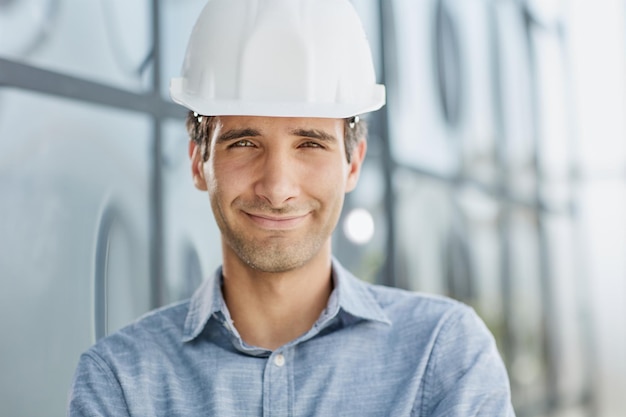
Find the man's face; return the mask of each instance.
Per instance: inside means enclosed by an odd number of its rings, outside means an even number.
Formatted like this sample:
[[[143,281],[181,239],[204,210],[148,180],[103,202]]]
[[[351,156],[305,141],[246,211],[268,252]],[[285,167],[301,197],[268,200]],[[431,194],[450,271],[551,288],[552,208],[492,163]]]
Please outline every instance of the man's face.
[[[346,159],[343,134],[344,124],[342,119],[253,117],[245,116],[223,116],[218,119],[210,138],[209,159],[203,163],[200,150],[192,144],[192,159],[195,183],[198,188],[208,190],[213,211],[222,235],[224,258],[234,256],[250,267],[264,272],[284,272],[300,267],[321,254],[330,255],[330,239],[342,209],[345,193],[355,188],[365,151],[365,141],[358,145],[349,164]]]

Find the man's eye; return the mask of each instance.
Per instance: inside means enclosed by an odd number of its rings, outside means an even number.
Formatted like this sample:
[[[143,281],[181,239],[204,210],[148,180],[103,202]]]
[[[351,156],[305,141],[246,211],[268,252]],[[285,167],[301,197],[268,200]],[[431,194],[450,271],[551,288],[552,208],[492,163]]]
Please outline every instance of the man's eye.
[[[231,144],[230,147],[252,147],[255,145],[250,141],[245,139],[241,139]]]
[[[304,142],[301,146],[301,147],[310,148],[322,148],[324,147],[320,144],[316,142],[310,141],[306,142]]]

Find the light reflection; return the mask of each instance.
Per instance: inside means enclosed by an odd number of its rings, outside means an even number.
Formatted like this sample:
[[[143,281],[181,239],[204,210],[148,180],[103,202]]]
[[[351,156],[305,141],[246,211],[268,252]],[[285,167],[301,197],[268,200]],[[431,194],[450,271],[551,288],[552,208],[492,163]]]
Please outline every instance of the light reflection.
[[[371,241],[374,234],[375,228],[373,217],[366,209],[358,208],[352,210],[346,217],[343,226],[344,232],[347,238],[352,242],[358,245],[364,245]]]

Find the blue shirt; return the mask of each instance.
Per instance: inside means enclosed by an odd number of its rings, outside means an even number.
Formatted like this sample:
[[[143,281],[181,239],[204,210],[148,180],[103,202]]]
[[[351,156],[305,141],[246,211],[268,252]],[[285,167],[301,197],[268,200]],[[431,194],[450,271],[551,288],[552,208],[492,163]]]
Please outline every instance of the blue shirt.
[[[256,416],[350,416],[493,417],[514,416],[507,375],[491,334],[470,307],[450,299],[368,284],[355,278],[333,260],[334,288],[326,308],[312,328],[300,337],[273,351],[246,345],[234,328],[221,293],[221,270],[203,284],[190,300],[157,310],[98,342],[81,356],[73,383],[69,406],[69,416]]]

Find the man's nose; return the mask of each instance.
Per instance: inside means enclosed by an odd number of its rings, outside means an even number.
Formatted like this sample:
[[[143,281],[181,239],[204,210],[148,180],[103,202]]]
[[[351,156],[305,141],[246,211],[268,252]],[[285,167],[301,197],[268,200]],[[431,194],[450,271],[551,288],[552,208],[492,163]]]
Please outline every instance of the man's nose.
[[[281,207],[290,200],[298,196],[300,188],[297,182],[298,174],[298,165],[289,154],[288,151],[275,150],[277,151],[267,151],[260,167],[261,172],[255,185],[255,193],[260,197],[267,201],[273,207]]]

